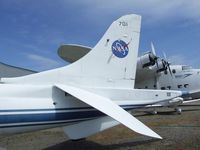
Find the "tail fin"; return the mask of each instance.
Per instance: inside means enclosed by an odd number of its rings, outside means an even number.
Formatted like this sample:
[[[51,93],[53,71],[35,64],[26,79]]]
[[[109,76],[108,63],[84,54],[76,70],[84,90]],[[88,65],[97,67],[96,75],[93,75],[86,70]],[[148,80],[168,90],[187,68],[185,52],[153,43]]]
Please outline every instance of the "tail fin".
[[[136,70],[136,66],[138,53],[139,40],[141,21],[141,16],[132,14],[124,16],[113,22],[107,31],[102,38],[92,50],[85,56],[72,64],[65,67],[36,74],[24,77],[12,79],[2,79],[2,82],[14,83],[18,82],[38,84],[45,83],[50,83],[65,82],[74,84],[75,83],[82,85],[92,85],[108,87],[109,86],[113,86],[117,87],[119,85],[122,87],[134,87]]]
[[[73,64],[71,64],[71,68],[76,68],[76,70],[81,70],[80,74],[85,77],[97,78],[97,79],[101,78],[106,79],[111,82],[126,80],[128,84],[132,87],[134,86],[134,83],[136,71],[136,67],[138,52],[139,41],[141,21],[141,16],[132,14],[130,15],[123,16],[117,20],[113,22],[107,31],[102,38],[94,48],[85,56]],[[82,66],[78,69],[74,66]],[[115,85],[116,87],[116,82]]]

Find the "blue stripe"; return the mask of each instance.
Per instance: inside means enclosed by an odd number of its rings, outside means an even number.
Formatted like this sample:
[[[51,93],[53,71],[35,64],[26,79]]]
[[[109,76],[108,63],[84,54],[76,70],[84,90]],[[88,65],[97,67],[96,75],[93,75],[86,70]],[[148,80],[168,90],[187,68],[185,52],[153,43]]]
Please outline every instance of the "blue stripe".
[[[41,123],[27,124],[22,124],[14,125],[10,124],[10,125],[1,126],[0,128],[6,128],[21,127],[35,126],[48,125],[63,124],[71,123],[75,123],[80,122],[80,120],[76,120],[74,121],[67,121],[59,122],[45,123]],[[86,120],[82,120],[82,121],[91,120],[89,119],[84,119]]]
[[[19,109],[5,110],[0,110],[0,114],[2,112],[22,112],[37,111],[60,111],[71,110],[75,110],[79,109],[77,110],[90,109],[95,109],[92,107],[74,107],[70,108],[59,108],[45,109]]]
[[[90,118],[97,117],[105,115],[99,111],[86,111],[84,112],[70,112],[58,113],[54,113],[36,114],[22,114],[14,115],[16,114],[6,115],[1,115],[0,118],[0,124],[18,123],[33,122],[40,122],[55,121],[72,120],[77,119]]]
[[[20,127],[25,126],[33,126],[42,125],[61,124],[71,122],[77,122],[71,120],[79,120],[78,123],[80,120],[86,120],[89,118],[93,118],[105,116],[105,114],[97,110],[92,107],[77,107],[75,108],[70,108],[48,109],[36,109],[16,110],[1,110],[0,112],[28,112],[30,113],[30,111],[38,112],[43,111],[48,111],[67,110],[77,110],[76,112],[57,112],[32,114],[17,114],[0,115],[0,128]],[[142,107],[145,105],[123,105],[124,109],[129,110],[136,108]],[[78,110],[82,110],[80,109],[94,109],[91,111],[78,111]],[[61,123],[52,123],[56,121],[61,121]],[[51,123],[44,123],[46,122],[53,122]],[[3,124],[8,124],[6,125],[1,125]],[[29,123],[30,124],[25,124],[25,123]]]

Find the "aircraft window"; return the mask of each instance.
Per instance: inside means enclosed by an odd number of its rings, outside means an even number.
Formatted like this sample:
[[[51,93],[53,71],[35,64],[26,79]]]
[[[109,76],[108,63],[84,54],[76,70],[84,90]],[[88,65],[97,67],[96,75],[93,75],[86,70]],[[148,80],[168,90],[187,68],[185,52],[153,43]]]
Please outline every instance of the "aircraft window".
[[[145,86],[145,89],[148,89],[148,86]]]
[[[184,87],[187,88],[188,88],[189,84],[184,84]]]
[[[167,87],[170,91],[171,87],[171,86],[167,86]]]
[[[182,66],[182,70],[189,70],[193,68],[190,66]]]
[[[156,85],[152,86],[155,88],[156,88]]]
[[[173,68],[172,73],[175,74],[176,72],[175,68],[174,70]]]
[[[167,96],[170,97],[171,97],[171,93],[169,92],[167,92]]]
[[[161,87],[161,90],[165,90],[166,88],[165,87]]]
[[[182,85],[179,85],[176,87],[181,88],[182,88]]]

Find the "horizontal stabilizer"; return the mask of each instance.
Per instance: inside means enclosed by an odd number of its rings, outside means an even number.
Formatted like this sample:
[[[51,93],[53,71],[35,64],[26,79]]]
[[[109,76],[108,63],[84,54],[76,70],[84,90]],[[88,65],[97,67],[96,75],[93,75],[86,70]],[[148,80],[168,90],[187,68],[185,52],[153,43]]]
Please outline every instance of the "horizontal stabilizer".
[[[91,106],[109,116],[118,121],[122,124],[134,131],[140,134],[142,134],[151,137],[162,139],[161,137],[145,125],[130,114],[123,109],[108,98],[102,96],[86,91],[86,90],[75,87],[63,85],[56,85],[56,87],[57,87],[73,96],[87,104]]]
[[[75,45],[69,44],[71,45],[61,45],[58,50],[58,52],[57,52],[60,57],[64,60],[68,62],[72,63],[78,60],[87,54],[92,48],[80,45]]]
[[[87,121],[82,122],[75,124],[69,126],[63,127],[63,129],[66,135],[71,139],[75,140],[83,138],[90,136],[94,134],[102,131],[115,126],[119,124],[119,122],[115,120],[108,116],[104,117],[103,117]]]

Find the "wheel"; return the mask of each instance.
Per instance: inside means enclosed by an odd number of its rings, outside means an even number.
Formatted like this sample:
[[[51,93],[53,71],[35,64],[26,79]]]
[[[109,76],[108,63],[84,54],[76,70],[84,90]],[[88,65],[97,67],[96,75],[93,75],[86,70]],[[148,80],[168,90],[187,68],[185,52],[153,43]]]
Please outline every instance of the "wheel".
[[[156,109],[155,111],[154,109],[152,112],[153,115],[156,115],[157,113]]]
[[[76,142],[83,141],[87,138],[82,138],[80,139],[72,140],[70,141]]]
[[[183,113],[182,112],[182,109],[180,108],[175,108],[175,111],[179,114]]]

